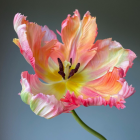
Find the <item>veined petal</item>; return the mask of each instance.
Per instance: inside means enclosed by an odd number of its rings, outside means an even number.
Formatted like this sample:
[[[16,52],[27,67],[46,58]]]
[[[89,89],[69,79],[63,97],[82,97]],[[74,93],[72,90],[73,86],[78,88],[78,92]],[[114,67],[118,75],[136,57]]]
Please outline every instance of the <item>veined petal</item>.
[[[95,49],[94,51],[92,50],[91,49],[92,46],[94,41],[97,34],[97,31],[96,18],[90,16],[90,13],[88,12],[85,14],[82,21],[80,19],[80,15],[78,11],[79,10],[75,10],[74,14],[71,18],[69,14],[67,18],[67,19],[62,22],[62,30],[61,32],[62,40],[64,43],[69,52],[70,53],[66,56],[68,57],[67,60],[69,61],[71,57],[73,61],[73,66],[76,66],[77,63],[80,63],[82,67],[80,67],[79,72],[82,70],[93,57],[95,53]]]
[[[54,117],[62,113],[64,109],[64,104],[63,106],[62,102],[58,101],[55,97],[54,95],[45,95],[41,93],[38,94],[32,97],[31,101],[30,102],[30,107],[33,112],[37,115],[38,115],[47,119]]]
[[[87,50],[91,48],[97,35],[97,28],[96,19],[95,17],[91,17],[89,12],[87,12],[84,16],[82,22],[80,19],[80,15],[78,11],[79,10],[75,10],[74,14],[71,18],[69,14],[67,18],[62,23],[62,31],[61,29],[62,40],[66,46],[67,48],[68,46],[70,50],[71,48],[71,53],[74,48]]]
[[[99,40],[92,46],[98,49],[96,54],[88,64],[85,69],[85,70],[89,71],[90,78],[89,81],[96,79],[102,76],[107,73],[108,70],[112,71],[114,67],[120,67],[122,68],[124,72],[124,76],[125,76],[128,69],[129,68],[131,67],[133,63],[132,63],[133,61],[136,57],[135,53],[130,50],[124,49],[119,43],[115,41],[111,41],[111,39],[107,39],[103,40]]]
[[[118,96],[120,96],[124,98],[128,98],[129,97],[135,93],[135,90],[132,86],[131,84],[130,87],[126,81],[123,80],[125,79],[121,80],[125,82],[121,83],[123,84],[122,89],[119,91]],[[121,81],[120,80],[120,82],[121,82]]]
[[[17,30],[19,39],[14,39],[13,41],[20,49],[21,54],[22,54],[28,63],[34,68],[35,68],[35,60],[33,56],[32,50],[30,48],[29,44],[27,40],[26,31],[26,26],[27,25],[23,24],[21,25],[17,28]]]
[[[22,89],[21,93],[18,95],[20,95],[23,102],[27,104],[30,104],[30,101],[33,95],[31,92],[31,89],[29,83],[26,78],[25,79],[23,74],[22,73],[20,84],[21,82]]]
[[[39,78],[40,78],[46,82],[49,83],[58,82],[56,81],[61,81],[62,79],[62,77],[58,74],[59,68],[57,62],[56,61],[57,57],[59,58],[63,58],[59,54],[58,52],[57,55],[54,47],[55,47],[56,40],[51,40],[50,42],[46,43],[46,45],[40,48],[40,49],[38,53],[38,55],[35,60],[36,64],[35,62],[35,71]],[[51,66],[53,65],[57,65],[58,66],[53,67],[54,69],[52,70]],[[55,57],[54,59],[54,55],[55,53]],[[55,63],[54,61],[55,59]]]
[[[92,106],[107,105],[104,103],[106,103],[105,99],[100,96],[96,96],[95,98],[89,98],[85,99],[84,100],[83,95],[81,95],[77,97],[74,92],[72,93],[71,93],[68,91],[65,96],[65,97],[60,100],[67,103],[70,103],[74,105],[82,105],[87,107],[88,106]]]
[[[30,85],[30,89],[33,95],[35,95],[39,93],[42,93],[46,95],[55,95],[55,96],[58,100],[63,97],[63,96],[66,92],[66,90],[65,81],[62,81],[51,84],[46,84],[41,82],[36,74],[34,75],[27,74],[29,73],[27,71],[22,73],[22,78],[23,78],[27,80],[29,85]]]
[[[26,22],[26,17],[25,16],[20,14],[21,13],[17,13],[14,18],[13,23],[15,31],[17,32],[17,28],[22,24],[24,24],[28,22],[27,20]]]
[[[97,79],[86,83],[85,86],[87,86],[87,87],[95,89],[96,92],[100,94],[100,93],[104,95],[114,95],[118,93],[121,89],[122,88],[122,84],[119,81],[120,77],[121,79],[123,75],[123,70],[115,67],[112,72],[109,72],[108,70],[107,74],[106,74],[100,78]]]
[[[31,110],[37,115],[38,115],[47,119],[49,119],[57,116],[61,114],[62,113],[70,113],[70,111],[80,106],[78,105],[71,104],[57,100],[54,95],[45,95],[41,93],[40,93],[36,95],[31,98],[30,105]]]
[[[123,79],[124,72],[123,71],[121,68],[117,68],[115,67],[112,72],[109,72],[105,75],[98,79],[88,82],[84,84],[82,82],[86,80],[84,79],[82,80],[81,78],[79,79],[81,82],[82,83],[76,82],[75,83],[73,78],[68,84],[67,82],[67,89],[69,90],[64,97],[64,98],[61,99],[61,101],[69,103],[76,105],[93,106],[105,105],[109,105],[110,107],[114,106],[118,108],[119,109],[121,108],[122,110],[125,106],[124,107],[125,100],[123,99],[127,98],[133,94],[134,94],[135,91],[133,87],[132,86],[128,86],[127,82]],[[75,76],[75,80],[77,79]]]
[[[77,43],[79,44],[77,45],[79,49],[87,50],[90,49],[94,42],[97,35],[97,28],[96,19],[95,17],[91,17],[90,13],[91,12],[87,11],[83,18],[81,25],[80,36],[80,37]]]
[[[114,100],[118,101],[122,100],[132,95],[135,91],[133,87],[132,86],[128,86],[127,82],[123,79],[124,73],[122,69],[121,68],[117,68],[115,67],[112,72],[109,72],[108,70],[107,74],[106,74],[100,78],[86,83],[82,88],[81,91],[82,94],[84,94],[84,97],[89,98],[94,98],[98,96],[100,96],[106,100],[107,101],[109,101],[111,97],[112,98],[117,98]]]
[[[57,58],[59,58],[64,61],[65,59],[65,55],[63,52],[64,49],[62,44],[58,42],[56,36],[54,32],[50,30],[47,26],[42,27],[34,23],[26,21],[26,17],[20,14],[16,14],[14,20],[14,26],[19,38],[19,41],[18,39],[14,39],[13,42],[19,47],[21,52],[27,61],[28,63],[32,65],[35,71],[39,78],[40,78],[46,82],[49,83],[59,81],[63,80],[62,79],[62,77],[58,74],[58,70],[53,73],[52,72],[49,68],[48,63],[48,59],[50,56],[57,65]]]
[[[44,34],[41,30],[41,27],[38,25],[34,23],[28,23],[30,22],[26,21],[26,17],[18,13],[18,14],[15,15],[14,20],[14,27],[16,32],[17,32],[19,39],[20,44],[20,48],[21,52],[27,61],[28,62],[33,66],[34,69],[35,67],[35,63],[34,65],[35,61],[34,57],[36,50],[35,52],[35,48],[38,52],[39,47],[40,49],[41,40]]]
[[[46,26],[42,27],[42,32],[46,31],[45,32],[45,34],[42,39],[42,46],[46,45],[45,44],[45,42],[51,41],[52,39],[57,40],[57,38],[56,34],[45,25]]]
[[[75,105],[63,102],[59,100],[59,99],[63,97],[62,93],[66,93],[65,88],[63,81],[62,83],[57,83],[53,85],[41,83],[36,75],[29,75],[28,72],[23,72],[21,76],[21,80],[22,90],[20,94],[22,101],[30,105],[32,111],[36,114],[40,116],[48,119],[56,116],[62,113],[67,113],[72,110],[80,106],[76,105]]]
[[[79,14],[75,13],[74,14],[71,18],[69,14],[66,19],[63,21],[61,27],[62,25],[61,29],[62,27],[61,31],[61,35],[63,43],[64,43],[69,51],[71,48],[71,44],[72,46],[73,40],[74,40],[79,28],[80,24]]]
[[[72,94],[68,91],[65,96],[65,97],[60,100],[64,102],[71,104],[70,103],[74,105],[82,105],[86,107],[91,106],[98,106],[105,105],[103,106],[109,105],[110,107],[114,106],[118,108],[118,109],[122,108],[120,109],[124,109],[125,107],[124,103],[126,102],[122,99],[118,100],[117,99],[112,97],[107,101],[102,97],[101,96],[97,96],[94,98],[90,98],[84,99],[82,95],[81,95],[77,97],[75,96],[74,91]]]
[[[95,55],[97,52],[97,48],[92,48],[94,49],[86,50],[81,50],[77,51],[77,54],[75,59],[74,60],[72,69],[73,68],[74,68],[78,62],[79,64],[80,62],[80,67],[77,73],[81,72],[86,66]]]

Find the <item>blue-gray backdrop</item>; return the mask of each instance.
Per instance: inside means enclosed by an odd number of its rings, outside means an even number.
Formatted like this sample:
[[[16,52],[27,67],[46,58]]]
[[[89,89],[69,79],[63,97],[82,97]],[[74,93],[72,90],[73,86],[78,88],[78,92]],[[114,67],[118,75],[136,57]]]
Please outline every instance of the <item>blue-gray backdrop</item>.
[[[126,80],[135,87],[136,93],[126,100],[126,109],[120,110],[114,107],[113,108],[101,106],[100,107],[92,106],[87,108],[85,107],[79,107],[76,111],[83,121],[102,134],[109,140],[140,140],[140,75],[140,15],[140,1],[136,0],[75,0],[5,0],[1,0],[0,9],[0,90],[0,136],[0,140],[73,140],[98,140],[96,138],[84,130],[74,119],[71,114],[63,114],[49,120],[37,116],[30,110],[29,106],[23,103],[18,95],[21,90],[20,79],[20,75],[22,71],[29,71],[30,74],[34,73],[32,67],[28,64],[20,53],[19,48],[11,40],[17,36],[13,28],[13,17],[18,12],[28,16],[28,20],[33,21],[41,25],[48,25],[49,28],[55,31],[57,28],[60,32],[61,26],[61,22],[66,18],[67,14],[72,14],[75,9],[79,10],[82,17],[87,10],[91,11],[91,15],[97,17],[98,31],[97,39],[103,39],[111,37],[122,44],[124,48],[128,48],[134,51],[138,56],[134,63],[133,68],[129,69]]]

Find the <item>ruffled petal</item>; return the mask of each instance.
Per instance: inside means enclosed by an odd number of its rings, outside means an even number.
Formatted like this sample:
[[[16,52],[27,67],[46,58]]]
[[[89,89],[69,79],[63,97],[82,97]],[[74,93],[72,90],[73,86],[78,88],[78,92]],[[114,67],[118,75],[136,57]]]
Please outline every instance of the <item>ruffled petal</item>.
[[[84,95],[84,98],[90,98],[88,97],[94,98],[98,96],[100,96],[106,100],[107,101],[108,101],[112,98],[115,98],[117,102],[118,101],[122,100],[132,95],[135,91],[133,87],[128,85],[124,78],[123,80],[124,73],[122,69],[121,68],[117,68],[115,67],[112,72],[109,72],[108,70],[107,74],[106,74],[100,78],[97,79],[86,83],[82,88],[81,91],[82,95]]]
[[[26,72],[23,72],[21,77],[23,78],[21,79],[25,79],[27,80],[30,87],[30,89],[33,95],[35,95],[39,93],[42,93],[46,95],[55,95],[55,96],[58,100],[63,97],[64,94],[65,96],[66,90],[65,81],[62,81],[51,84],[46,84],[41,82],[36,74],[34,75],[32,75],[28,74],[27,70]]]
[[[62,77],[58,74],[59,68],[57,62],[57,57],[62,59],[63,58],[64,60],[64,56],[59,53],[58,53],[56,54],[57,51],[59,52],[59,50],[53,50],[55,49],[55,46],[56,40],[52,40],[46,44],[46,46],[41,47],[39,51],[38,55],[35,59],[35,71],[39,78],[40,78],[46,82],[49,83],[58,82],[56,81],[61,81],[62,79]],[[52,71],[52,65],[55,65],[54,69]]]
[[[75,40],[75,37],[78,32],[80,25],[80,20],[78,12],[74,12],[74,14],[71,18],[69,14],[66,19],[62,22],[61,29],[61,37],[63,42],[67,48],[69,50],[70,50],[73,44],[73,40]]]
[[[17,13],[14,18],[13,23],[15,31],[17,32],[17,28],[22,24],[24,24],[28,22],[27,20],[26,22],[26,17],[25,16],[20,14],[21,13]]]
[[[21,82],[22,89],[21,93],[18,95],[20,95],[23,102],[27,104],[30,104],[30,101],[33,96],[33,93],[32,95],[30,85],[26,78],[24,78],[24,74],[22,74],[20,84]]]
[[[72,94],[68,91],[65,96],[65,97],[60,100],[62,101],[70,104],[77,105],[82,105],[86,107],[91,106],[98,106],[105,105],[103,106],[109,105],[110,107],[114,106],[119,109],[122,108],[120,109],[124,109],[125,107],[124,103],[126,102],[122,99],[118,100],[115,98],[111,97],[108,101],[104,99],[104,98],[100,96],[96,96],[95,98],[90,98],[84,99],[82,95],[81,95],[77,97],[76,97],[74,93],[72,93]]]
[[[27,40],[26,31],[26,24],[21,24],[23,25],[20,25],[17,29],[19,40],[15,39],[13,41],[20,49],[21,54],[22,54],[28,63],[34,68],[35,68],[35,60],[33,56],[33,53],[31,49]]]
[[[107,96],[107,97],[111,95],[115,95],[120,91],[122,87],[122,83],[119,82],[120,78],[124,77],[123,76],[123,70],[115,67],[112,72],[109,72],[108,70],[107,74],[106,74],[100,78],[97,79],[86,83],[85,85],[85,89],[87,87],[88,88],[99,94],[104,95],[102,96]],[[85,93],[89,94],[86,96],[90,96],[90,94],[88,93],[88,89],[87,91],[85,90],[84,93],[87,94]],[[92,96],[92,91],[91,94]]]
[[[53,60],[53,62],[57,64],[57,58],[59,58],[63,61],[65,61],[65,53],[63,53],[64,47],[61,43],[59,43],[54,32],[50,30],[47,26],[42,27],[34,23],[26,21],[26,17],[20,14],[16,14],[14,20],[14,26],[19,38],[20,39],[14,39],[13,42],[19,47],[21,52],[29,64],[31,64],[39,78],[40,78],[45,81],[45,82],[50,83],[63,80],[62,79],[62,78],[58,73],[58,69],[52,72],[49,67],[49,63],[48,59],[50,56]]]
[[[77,51],[77,53],[76,58],[74,60],[72,69],[73,68],[78,64],[76,63],[80,63],[80,68],[79,68],[77,73],[81,72],[86,66],[95,55],[97,52],[97,48],[92,48],[94,49],[86,50],[82,50],[84,49]]]
[[[44,46],[46,44],[44,43],[52,40],[52,39],[57,40],[57,38],[56,34],[45,25],[46,26],[42,27],[42,32],[46,31],[45,32],[45,35],[43,36],[41,45]]]
[[[97,52],[96,54],[88,64],[85,69],[85,70],[89,72],[90,77],[89,81],[96,79],[97,79],[107,73],[108,70],[112,71],[114,67],[120,67],[122,68],[124,72],[124,76],[125,76],[127,71],[131,66],[132,68],[133,61],[136,57],[135,53],[130,50],[126,49],[123,48],[120,43],[119,43],[115,41],[111,41],[111,39],[107,39],[103,40],[99,40],[94,44],[92,48],[98,48]]]
[[[80,35],[79,39],[77,43],[79,44],[77,45],[79,49],[87,50],[90,49],[94,42],[97,35],[97,28],[96,19],[95,17],[91,17],[90,13],[91,12],[87,11],[83,18],[82,22],[81,23],[81,28],[80,32],[79,36]]]
[[[80,15],[78,11],[79,10],[75,10],[74,14],[71,18],[69,14],[67,18],[67,19],[62,22],[62,27],[61,34],[62,40],[66,47],[69,53],[67,53],[67,60],[69,61],[71,57],[73,61],[73,67],[75,67],[77,63],[80,63],[81,65],[79,72],[82,70],[93,57],[96,52],[94,48],[94,50],[91,50],[93,43],[97,34],[97,31],[96,18],[90,16],[90,13],[88,12],[85,14],[82,21],[80,19]]]
[[[34,68],[35,68],[35,60],[33,56],[32,50],[30,48],[29,44],[27,40],[26,31],[26,24],[28,24],[28,21],[27,21],[25,16],[20,14],[21,13],[17,13],[14,18],[13,22],[14,28],[16,32],[18,35],[19,39],[14,39],[13,41],[20,49],[20,51],[25,58],[28,63]]]
[[[63,106],[62,102],[58,101],[55,97],[54,95],[45,95],[41,93],[38,94],[32,97],[31,101],[30,102],[30,107],[33,112],[37,115],[38,115],[47,119],[54,117],[62,113],[64,109],[64,104]]]
[[[74,79],[71,80],[67,85],[67,89],[69,90],[66,94],[64,98],[61,99],[61,101],[74,104],[75,105],[81,105],[88,106],[95,105],[93,106],[105,105],[109,105],[110,107],[114,106],[118,108],[118,109],[126,107],[124,105],[125,101],[124,99],[129,97],[129,96],[133,95],[135,91],[133,87],[132,86],[128,86],[127,82],[123,79],[124,73],[122,69],[121,68],[117,68],[115,67],[112,72],[110,72],[108,71],[106,75],[105,75],[100,78],[93,81],[88,82],[85,84],[83,84],[85,80],[81,78],[79,80],[81,79],[81,83],[79,82],[74,82]]]
[[[53,85],[45,84],[39,81],[37,75],[29,75],[28,72],[23,72],[21,76],[21,80],[22,90],[20,94],[22,101],[30,105],[31,110],[36,114],[47,119],[52,118],[62,113],[67,113],[72,110],[80,106],[76,105],[75,105],[60,101],[59,99],[63,97],[62,93],[65,93],[65,87],[63,83],[55,84]],[[59,95],[60,94],[62,95]]]
[[[31,110],[35,113],[35,114],[45,118],[48,119],[55,117],[61,114],[62,113],[70,113],[70,111],[80,106],[78,105],[70,104],[65,102],[59,101],[56,99],[54,95],[45,95],[41,93],[40,93],[36,95],[31,98],[30,105]]]

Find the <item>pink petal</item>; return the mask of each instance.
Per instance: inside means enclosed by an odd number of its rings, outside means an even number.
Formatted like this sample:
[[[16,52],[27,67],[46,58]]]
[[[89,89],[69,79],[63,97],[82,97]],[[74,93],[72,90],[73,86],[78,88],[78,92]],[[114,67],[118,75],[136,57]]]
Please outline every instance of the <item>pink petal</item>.
[[[45,42],[51,41],[52,39],[57,40],[57,38],[56,34],[45,25],[46,26],[42,27],[42,32],[46,31],[45,32],[45,34],[42,39],[42,46],[46,45],[45,44]]]
[[[13,23],[15,31],[17,32],[17,29],[20,25],[25,23],[26,19],[26,17],[25,16],[20,14],[21,13],[17,13],[14,18]]]
[[[32,97],[31,101],[30,102],[30,107],[33,112],[37,115],[38,115],[47,119],[54,117],[62,113],[64,109],[64,104],[63,106],[62,102],[58,101],[55,97],[54,95],[45,95],[41,93],[38,94]]]
[[[74,93],[70,94],[70,92],[67,92],[64,98],[61,99],[61,101],[68,103],[72,105],[72,104],[74,105],[78,105],[76,106],[82,105],[86,107],[91,106],[98,106],[105,105],[103,106],[109,105],[110,107],[114,106],[119,109],[121,108],[121,109],[125,108],[124,102],[125,103],[124,99],[117,100],[116,98],[112,97],[107,101],[102,97],[101,96],[97,96],[94,98],[90,98],[84,99],[82,95],[77,97],[76,97]]]
[[[80,19],[80,15],[78,11],[79,10],[75,10],[74,14],[71,18],[69,14],[68,16],[62,23],[62,27],[61,34],[62,40],[66,47],[69,53],[67,53],[67,60],[69,61],[71,57],[73,61],[73,67],[75,67],[77,63],[80,63],[80,67],[79,72],[86,66],[88,62],[92,59],[96,52],[95,49],[91,50],[93,43],[97,34],[97,31],[96,18],[90,16],[90,13],[88,12],[85,14],[82,21]]]
[[[81,49],[85,50],[90,49],[94,42],[97,35],[97,28],[96,19],[95,17],[91,17],[90,13],[91,12],[87,11],[83,18],[82,22],[81,20],[81,25],[80,34],[79,32],[80,37],[77,43],[78,43],[78,46],[76,46],[80,49]]]
[[[54,88],[51,88],[51,84],[49,87],[49,84],[45,84],[39,81],[37,75],[29,75],[28,72],[23,72],[21,76],[21,80],[22,90],[20,94],[22,101],[30,105],[32,111],[36,114],[47,119],[52,118],[62,113],[67,113],[76,108],[80,106],[76,105],[75,105],[63,102],[58,99],[59,89],[57,93]]]
[[[89,71],[90,78],[89,81],[92,80],[96,79],[102,76],[107,73],[108,70],[112,71],[114,67],[120,67],[122,68],[124,72],[124,76],[125,76],[127,71],[131,66],[132,68],[133,61],[136,57],[135,53],[130,50],[124,49],[119,43],[115,41],[111,41],[111,39],[106,39],[102,40],[99,40],[94,44],[92,48],[98,48],[97,52],[96,54],[88,64],[85,69]]]
[[[20,50],[21,53],[29,64],[34,68],[35,68],[35,59],[34,59],[32,51],[29,45],[29,43],[27,39],[26,32],[26,26],[27,25],[24,24],[20,25],[17,29],[17,33],[19,38]]]
[[[65,82],[63,81],[57,83],[57,81],[55,84],[55,82],[51,84],[42,83],[39,79],[37,75],[35,74],[34,76],[33,74],[31,75],[26,71],[21,74],[22,79],[26,79],[29,85],[31,93],[34,95],[39,94],[37,93],[42,93],[46,95],[55,95],[56,98],[59,99],[65,94],[66,90]]]
[[[127,98],[133,94],[134,94],[135,91],[133,87],[132,86],[128,86],[127,82],[122,78],[124,73],[122,69],[114,68],[112,72],[109,72],[105,75],[100,78],[90,82],[88,82],[84,85],[82,86],[80,91],[79,91],[81,95],[77,96],[78,95],[76,89],[73,93],[67,92],[64,98],[61,99],[61,101],[69,103],[76,105],[81,105],[88,106],[95,105],[93,106],[102,105],[109,105],[110,107],[114,106],[118,108],[122,108],[126,107],[122,104],[125,103],[124,99]]]
[[[14,26],[19,38],[19,41],[18,39],[14,39],[13,42],[19,47],[21,52],[29,64],[31,64],[39,78],[40,78],[46,82],[49,83],[56,81],[58,81],[62,80],[62,77],[58,74],[58,70],[54,69],[57,71],[53,72],[49,69],[48,63],[48,59],[50,56],[57,65],[57,58],[60,58],[63,62],[65,59],[65,54],[63,53],[64,47],[61,43],[59,43],[54,32],[50,30],[47,26],[42,27],[34,23],[30,22],[28,22],[24,16],[20,14],[16,14],[14,20]]]

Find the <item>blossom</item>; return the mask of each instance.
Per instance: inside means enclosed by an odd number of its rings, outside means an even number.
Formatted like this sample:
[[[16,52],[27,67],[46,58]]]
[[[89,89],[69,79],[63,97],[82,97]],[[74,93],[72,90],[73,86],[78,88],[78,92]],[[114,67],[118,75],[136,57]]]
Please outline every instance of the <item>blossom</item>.
[[[82,20],[80,18],[80,14],[76,9],[73,16],[68,15],[66,19],[62,23],[61,28],[61,32],[57,31],[61,37],[63,43],[59,42],[55,33],[46,26],[42,27],[35,23],[27,21],[25,16],[18,13],[15,15],[13,23],[14,24],[14,28],[19,38],[12,41],[19,47],[21,53],[29,64],[33,67],[35,73],[33,76],[26,71],[21,73],[21,80],[22,90],[20,94],[22,101],[30,105],[31,110],[36,114],[42,117],[47,118],[52,118],[62,113],[67,113],[81,105],[86,106],[92,106],[109,105],[110,107],[114,106],[120,109],[124,108],[125,99],[132,95],[135,91],[133,87],[128,85],[128,84],[124,78],[129,68],[131,68],[133,64],[133,61],[136,57],[135,53],[128,49],[124,49],[120,43],[114,41],[110,38],[94,42],[97,35],[97,29],[96,18],[91,16],[89,12],[85,14]],[[40,82],[41,78],[44,82]]]

